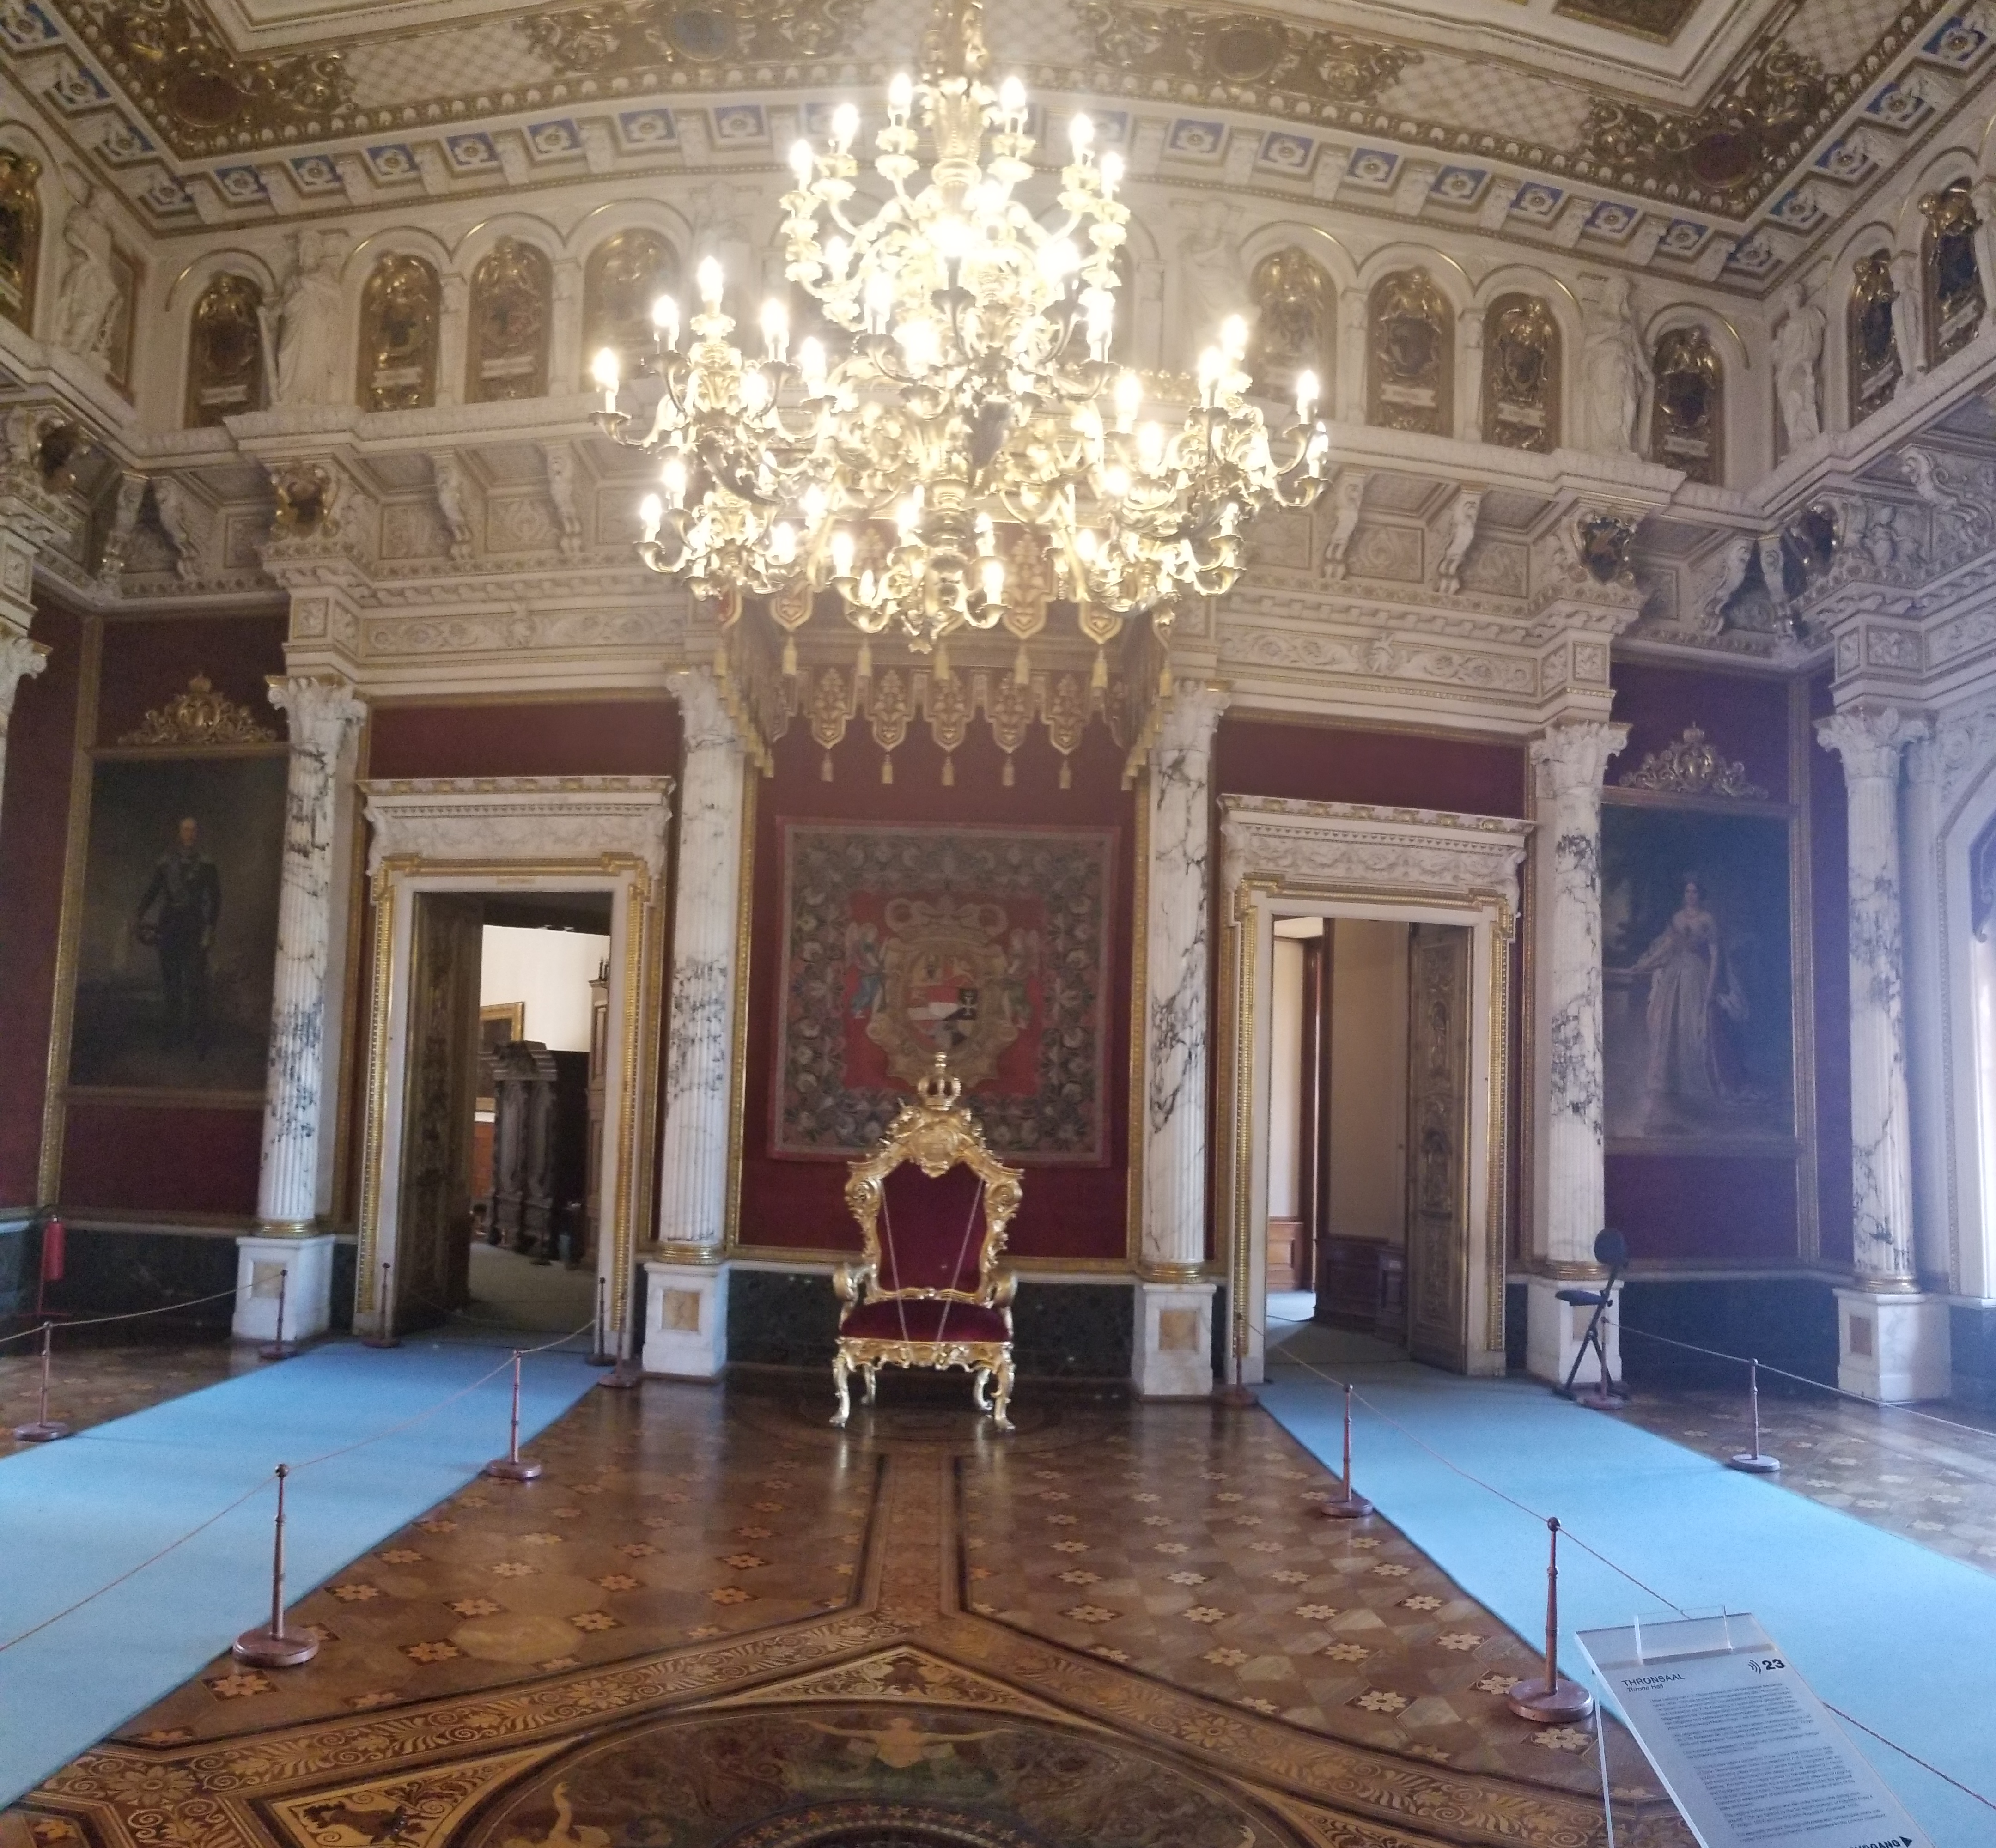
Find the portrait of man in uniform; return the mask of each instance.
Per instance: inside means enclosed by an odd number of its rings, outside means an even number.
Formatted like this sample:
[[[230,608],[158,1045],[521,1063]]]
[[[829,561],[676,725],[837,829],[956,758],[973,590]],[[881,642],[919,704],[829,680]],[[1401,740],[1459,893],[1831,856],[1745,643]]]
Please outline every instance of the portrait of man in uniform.
[[[139,941],[154,948],[159,961],[164,1038],[169,1045],[190,1045],[198,1058],[205,1055],[208,1038],[208,962],[221,914],[221,882],[216,865],[201,849],[199,822],[190,815],[179,821],[174,844],[157,862],[137,906],[133,930]]]

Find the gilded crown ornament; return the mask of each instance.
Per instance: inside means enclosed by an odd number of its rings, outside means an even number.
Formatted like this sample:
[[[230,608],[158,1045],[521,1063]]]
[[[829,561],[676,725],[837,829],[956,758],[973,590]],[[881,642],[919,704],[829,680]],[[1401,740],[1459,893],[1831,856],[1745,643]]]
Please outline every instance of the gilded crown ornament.
[[[627,382],[613,349],[596,356],[604,431],[659,459],[659,491],[644,501],[640,556],[735,620],[745,595],[761,598],[786,635],[783,669],[797,672],[794,635],[819,609],[838,611],[866,638],[895,631],[921,653],[942,648],[954,632],[1010,626],[1024,644],[1048,596],[1075,605],[1082,634],[1096,645],[1096,688],[1108,683],[1103,649],[1134,616],[1166,628],[1182,599],[1223,594],[1242,573],[1244,527],[1265,505],[1308,506],[1327,484],[1330,445],[1313,373],[1299,377],[1286,461],[1278,459],[1243,366],[1248,328],[1233,317],[1174,397],[1110,359],[1127,221],[1120,155],[1100,153],[1086,115],[1069,124],[1069,157],[1051,186],[1034,161],[1026,91],[1016,77],[990,85],[978,0],[941,0],[924,43],[924,75],[893,80],[872,162],[885,200],[858,221],[859,111],[840,105],[824,149],[796,143],[783,232],[787,275],[824,329],[794,342],[787,305],[773,298],[759,312],[763,356],[751,360],[735,343],[721,265],[711,257],[698,266],[699,305],[685,323],[670,297],[655,305],[656,347]]]

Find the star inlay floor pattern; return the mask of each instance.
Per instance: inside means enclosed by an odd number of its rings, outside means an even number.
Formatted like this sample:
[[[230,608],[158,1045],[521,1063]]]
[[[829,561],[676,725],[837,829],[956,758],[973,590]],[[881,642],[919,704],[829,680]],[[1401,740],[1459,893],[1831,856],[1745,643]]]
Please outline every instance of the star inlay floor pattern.
[[[0,1818],[5,1830],[53,1848],[484,1848],[480,1816],[526,1817],[528,1848],[712,1848],[764,1839],[755,1803],[724,1764],[731,1737],[793,1753],[783,1800],[903,1808],[978,1798],[980,1834],[906,1836],[1052,1848],[1229,1848],[1314,1843],[1402,1848],[1434,1843],[1587,1845],[1605,1840],[1592,1733],[1517,1721],[1501,1698],[1532,1652],[1377,1516],[1354,1531],[1316,1512],[1333,1479],[1263,1413],[1034,1386],[1003,1438],[969,1413],[962,1382],[893,1378],[844,1434],[828,1428],[829,1382],[814,1376],[594,1392],[530,1447],[547,1472],[532,1485],[475,1482],[294,1605],[323,1647],[305,1668],[261,1673],[222,1657]],[[602,1744],[629,1728],[734,1793],[706,1820],[677,1815],[646,1835],[603,1792],[622,1787]],[[1034,1809],[1004,1767],[1052,1737],[1109,1757],[1095,1802]],[[1626,1736],[1609,1732],[1618,1840],[1685,1848],[1690,1840]]]

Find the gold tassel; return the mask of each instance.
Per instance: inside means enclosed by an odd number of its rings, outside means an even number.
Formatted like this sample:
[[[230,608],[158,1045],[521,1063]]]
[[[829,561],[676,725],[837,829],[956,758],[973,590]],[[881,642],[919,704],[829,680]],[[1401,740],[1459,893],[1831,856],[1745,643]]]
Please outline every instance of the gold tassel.
[[[869,641],[862,638],[855,666],[855,684],[860,681],[870,681],[872,676],[872,664]]]
[[[822,781],[831,783],[834,779],[834,762],[831,753],[828,749],[824,754],[821,762],[820,775]]]
[[[781,672],[786,679],[795,679],[798,673],[798,662],[794,636],[786,635],[783,652]]]
[[[1093,693],[1106,693],[1110,684],[1105,652],[1098,645],[1091,673],[1090,689]]]
[[[946,754],[941,771],[941,784],[946,787],[954,787],[955,781],[953,763],[953,754]]]
[[[1002,786],[1012,787],[1015,782],[1013,759],[1008,752],[1004,759],[1001,777]]]
[[[1058,786],[1064,790],[1072,789],[1072,784],[1071,760],[1064,755],[1062,759]]]
[[[938,681],[947,681],[952,675],[947,643],[939,641],[934,650],[934,657],[933,678]]]
[[[883,785],[891,785],[894,780],[891,753],[883,755],[881,773],[881,781]]]
[[[1022,642],[1015,657],[1013,678],[1015,684],[1023,687],[1031,684],[1031,665],[1028,651]]]

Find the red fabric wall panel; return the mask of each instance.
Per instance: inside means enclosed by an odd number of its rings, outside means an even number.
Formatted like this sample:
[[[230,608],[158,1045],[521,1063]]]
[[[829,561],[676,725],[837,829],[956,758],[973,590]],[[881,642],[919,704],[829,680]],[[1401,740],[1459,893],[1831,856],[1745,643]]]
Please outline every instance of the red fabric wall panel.
[[[253,1215],[256,1210],[262,1113],[256,1108],[123,1108],[72,1102],[68,1109],[60,1198],[66,1210],[101,1209],[180,1214]]]
[[[33,638],[48,643],[52,651],[42,675],[21,681],[8,735],[3,814],[0,812],[0,1207],[36,1205],[37,1175],[68,817],[82,625],[63,611],[43,609],[35,617]]]
[[[140,724],[146,713],[187,690],[191,678],[202,674],[226,697],[246,707],[280,740],[286,735],[284,718],[269,702],[267,676],[283,672],[286,622],[281,616],[256,616],[107,621],[105,625],[96,735],[99,745],[112,745]]]
[[[1220,793],[1417,807],[1519,818],[1524,814],[1526,751],[1521,744],[1311,724],[1224,718],[1218,729],[1213,787]]]
[[[1785,1155],[1702,1158],[1689,1155],[1623,1155],[1611,1158],[1607,1164],[1605,1209],[1608,1223],[1625,1233],[1635,1261],[1778,1265],[1794,1261],[1798,1237],[1795,1163]]]
[[[680,749],[677,707],[669,700],[659,697],[642,700],[434,706],[383,706],[370,717],[367,774],[378,778],[521,776],[678,775]]]
[[[1120,831],[1110,936],[1106,1073],[1110,1103],[1110,1161],[1103,1167],[1027,1167],[1023,1205],[1010,1230],[1009,1250],[1020,1258],[1123,1258],[1127,1249],[1127,1100],[1134,800],[1120,787],[1124,754],[1100,724],[1091,726],[1073,759],[1073,787],[1058,787],[1058,757],[1038,731],[1015,755],[1016,786],[1002,786],[1002,755],[987,730],[976,727],[955,756],[954,787],[941,783],[942,756],[925,731],[911,734],[893,755],[894,783],[880,783],[881,752],[863,728],[855,725],[834,755],[835,780],[821,779],[822,751],[800,727],[780,744],[776,773],[758,787],[741,1216],[743,1244],[843,1251],[857,1249],[858,1230],[842,1203],[846,1162],[772,1157],[773,1085],[783,928],[779,820],[808,818],[882,821],[1116,828]]]

